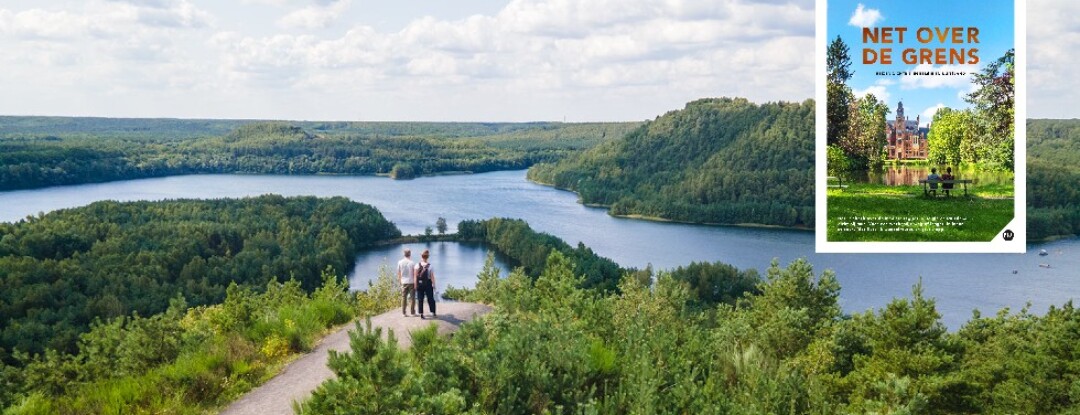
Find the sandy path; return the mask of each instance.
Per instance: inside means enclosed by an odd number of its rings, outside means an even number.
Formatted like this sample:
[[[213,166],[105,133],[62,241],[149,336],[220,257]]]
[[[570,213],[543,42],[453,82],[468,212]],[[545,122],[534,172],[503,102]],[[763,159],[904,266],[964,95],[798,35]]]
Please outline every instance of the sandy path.
[[[315,388],[334,375],[327,366],[329,350],[345,351],[349,349],[349,333],[356,325],[350,325],[345,328],[326,336],[314,350],[286,366],[282,372],[264,384],[250,391],[223,411],[222,415],[282,415],[293,414],[291,402],[308,397]],[[433,322],[437,324],[439,333],[446,334],[455,331],[460,324],[490,311],[490,307],[480,304],[457,302],[440,302],[437,309],[439,313],[438,319],[426,319],[422,320],[418,317],[403,317],[398,309],[371,318],[372,327],[382,327],[384,337],[388,329],[393,330],[400,346],[405,349],[411,345],[411,338],[407,333],[420,328],[426,327]]]

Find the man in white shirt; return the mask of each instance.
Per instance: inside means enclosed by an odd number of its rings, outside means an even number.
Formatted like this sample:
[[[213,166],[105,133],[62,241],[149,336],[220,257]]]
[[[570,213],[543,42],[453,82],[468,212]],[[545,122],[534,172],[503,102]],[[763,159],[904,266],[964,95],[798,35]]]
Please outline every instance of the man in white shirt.
[[[397,275],[402,287],[402,312],[403,316],[407,316],[406,311],[406,302],[409,306],[410,314],[415,316],[416,300],[416,285],[414,275],[414,265],[411,259],[411,250],[407,248],[404,251],[404,256],[397,264]]]

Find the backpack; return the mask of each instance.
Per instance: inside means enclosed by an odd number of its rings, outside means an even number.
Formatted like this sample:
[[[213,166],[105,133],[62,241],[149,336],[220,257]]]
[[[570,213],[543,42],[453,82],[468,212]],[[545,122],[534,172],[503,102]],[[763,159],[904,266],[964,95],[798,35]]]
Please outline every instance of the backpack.
[[[430,277],[429,273],[430,263],[426,264],[418,264],[417,282],[421,284],[430,284]]]

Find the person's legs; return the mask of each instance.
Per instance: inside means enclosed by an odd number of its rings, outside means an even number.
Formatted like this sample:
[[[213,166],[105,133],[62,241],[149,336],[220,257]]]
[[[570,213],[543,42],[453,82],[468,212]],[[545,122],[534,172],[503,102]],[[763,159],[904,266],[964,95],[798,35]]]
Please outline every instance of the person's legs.
[[[403,315],[406,315],[406,306],[408,303],[411,314],[415,314],[415,290],[411,284],[407,284],[402,287],[402,311]]]
[[[432,285],[425,286],[428,304],[430,309],[433,316],[437,316],[435,301],[434,290]]]
[[[422,319],[425,313],[424,300],[425,302],[425,296],[427,293],[427,291],[423,285],[418,287],[417,293],[419,306],[419,312]]]

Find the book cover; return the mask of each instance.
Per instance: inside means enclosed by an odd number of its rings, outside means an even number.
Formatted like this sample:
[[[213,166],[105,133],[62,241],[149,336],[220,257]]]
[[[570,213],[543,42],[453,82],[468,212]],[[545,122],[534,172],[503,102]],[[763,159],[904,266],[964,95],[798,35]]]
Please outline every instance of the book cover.
[[[1015,1],[938,1],[818,0],[817,5],[817,52],[816,243],[818,252],[1025,252],[1025,219],[1024,44],[1025,20],[1023,5]]]

